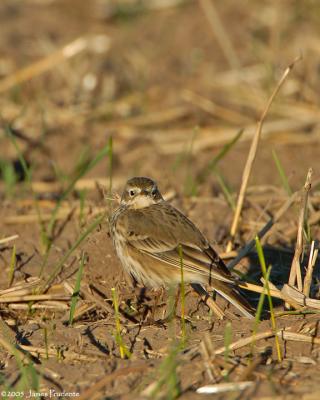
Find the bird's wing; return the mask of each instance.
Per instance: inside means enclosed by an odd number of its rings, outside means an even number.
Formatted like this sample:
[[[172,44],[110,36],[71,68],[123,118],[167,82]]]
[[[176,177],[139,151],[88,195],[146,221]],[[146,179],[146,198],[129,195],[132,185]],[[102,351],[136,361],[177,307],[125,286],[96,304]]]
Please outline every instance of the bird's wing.
[[[163,202],[141,210],[127,210],[118,222],[117,226],[124,236],[129,245],[146,254],[165,263],[177,268],[181,269],[181,261],[185,271],[204,276],[208,278],[208,284],[211,278],[230,283],[235,281],[221,259],[202,234],[188,218],[167,203]],[[181,246],[182,254],[182,261],[181,259],[179,246]]]

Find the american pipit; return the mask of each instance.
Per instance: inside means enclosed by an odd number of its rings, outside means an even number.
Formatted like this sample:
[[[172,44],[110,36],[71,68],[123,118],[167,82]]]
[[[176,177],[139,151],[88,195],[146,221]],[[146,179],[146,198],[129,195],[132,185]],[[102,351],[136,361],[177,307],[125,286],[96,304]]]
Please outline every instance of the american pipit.
[[[184,275],[184,282],[193,284],[209,285],[231,303],[247,317],[252,318],[252,310],[246,299],[237,291],[237,283],[217,253],[210,245],[208,241],[196,226],[183,214],[164,200],[154,181],[145,177],[134,177],[127,182],[121,198],[120,205],[114,212],[110,221],[110,229],[115,249],[124,269],[140,283],[148,287],[155,288],[181,283],[181,249]]]

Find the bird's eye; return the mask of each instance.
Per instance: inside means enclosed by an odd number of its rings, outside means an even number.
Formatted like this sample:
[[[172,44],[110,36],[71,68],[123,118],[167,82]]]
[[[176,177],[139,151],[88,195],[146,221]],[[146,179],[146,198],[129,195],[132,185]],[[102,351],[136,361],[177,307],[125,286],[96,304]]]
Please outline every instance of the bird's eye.
[[[154,187],[151,192],[152,196],[155,196],[157,193],[157,188]]]
[[[133,197],[135,195],[135,191],[131,189],[130,191],[129,189],[129,193],[130,197]]]

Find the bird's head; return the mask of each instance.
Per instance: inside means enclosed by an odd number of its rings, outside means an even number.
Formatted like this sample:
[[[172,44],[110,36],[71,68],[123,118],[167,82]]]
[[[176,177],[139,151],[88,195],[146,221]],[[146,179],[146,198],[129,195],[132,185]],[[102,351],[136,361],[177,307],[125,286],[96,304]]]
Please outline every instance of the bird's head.
[[[121,198],[121,204],[122,204],[134,209],[141,209],[160,202],[164,200],[162,196],[157,187],[157,185],[152,179],[144,177],[135,177],[128,180],[127,182]]]

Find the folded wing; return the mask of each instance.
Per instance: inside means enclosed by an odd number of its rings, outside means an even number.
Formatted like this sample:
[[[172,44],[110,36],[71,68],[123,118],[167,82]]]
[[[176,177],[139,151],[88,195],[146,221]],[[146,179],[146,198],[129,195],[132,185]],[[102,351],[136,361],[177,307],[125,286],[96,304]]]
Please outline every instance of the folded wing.
[[[123,215],[122,221],[119,221],[128,244],[134,248],[174,268],[181,269],[181,258],[179,248],[181,245],[182,255],[182,259],[184,271],[207,278],[207,283],[211,284],[211,279],[231,283],[235,282],[233,278],[223,262],[218,255],[195,225],[185,216],[167,203],[164,202],[147,208],[142,211],[136,210],[128,210]]]

